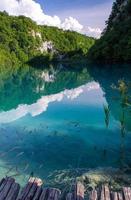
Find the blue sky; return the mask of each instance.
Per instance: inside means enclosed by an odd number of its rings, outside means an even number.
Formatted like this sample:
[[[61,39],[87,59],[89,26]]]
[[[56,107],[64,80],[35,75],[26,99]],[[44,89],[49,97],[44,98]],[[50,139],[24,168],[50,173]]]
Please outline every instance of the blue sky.
[[[112,4],[115,1],[111,0],[34,0],[39,3],[40,3],[45,13],[49,15],[56,15],[60,17],[62,19],[69,16],[75,17],[78,21],[84,25],[95,27],[99,27],[99,28],[103,29],[105,24],[105,19],[106,21],[108,17],[111,10]]]
[[[49,14],[54,13],[60,10],[60,9],[65,10],[72,8],[85,8],[83,7],[91,8],[93,6],[110,2],[111,2],[113,1],[105,0],[78,0],[52,0],[54,1],[46,0],[36,0],[36,2],[39,2],[46,10]]]

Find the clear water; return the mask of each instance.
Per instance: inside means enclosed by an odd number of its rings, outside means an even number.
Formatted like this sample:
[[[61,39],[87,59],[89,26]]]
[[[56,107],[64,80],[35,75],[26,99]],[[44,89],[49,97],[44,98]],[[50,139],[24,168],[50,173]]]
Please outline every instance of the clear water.
[[[116,168],[121,166],[121,163],[131,166],[131,109],[126,109],[124,127],[125,125],[125,135],[123,139],[120,128],[121,108],[119,100],[114,97],[119,97],[118,91],[112,89],[111,84],[118,84],[118,80],[123,79],[130,86],[131,76],[131,66],[110,66],[84,65],[82,71],[77,63],[76,67],[72,66],[52,66],[48,69],[35,69],[31,67],[24,66],[19,69],[6,71],[0,74],[0,176],[9,175],[15,176],[21,184],[25,183],[30,174],[33,173],[34,175],[46,180],[47,185],[50,174],[57,170],[77,168],[83,168],[112,167]],[[105,115],[103,105],[109,105],[110,111],[109,126],[106,128],[105,119]]]

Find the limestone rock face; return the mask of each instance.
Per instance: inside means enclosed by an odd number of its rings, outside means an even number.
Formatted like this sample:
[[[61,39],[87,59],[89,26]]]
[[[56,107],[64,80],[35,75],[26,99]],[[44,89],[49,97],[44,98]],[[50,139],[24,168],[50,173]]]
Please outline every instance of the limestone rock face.
[[[40,45],[39,50],[42,52],[40,53],[47,52],[55,52],[55,49],[52,41],[44,41],[43,43],[42,41],[41,47]]]

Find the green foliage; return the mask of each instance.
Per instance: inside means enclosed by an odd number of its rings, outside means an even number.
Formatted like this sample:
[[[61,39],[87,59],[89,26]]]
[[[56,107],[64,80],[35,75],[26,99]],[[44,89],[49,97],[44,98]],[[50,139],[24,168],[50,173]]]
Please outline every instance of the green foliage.
[[[68,31],[64,31],[55,27],[39,26],[33,21],[29,18],[22,16],[17,17],[13,16],[9,16],[7,12],[0,12],[0,49],[1,47],[0,56],[0,65],[6,64],[4,66],[11,64],[11,65],[25,63],[31,60],[32,61],[34,60],[40,62],[37,58],[41,58],[40,61],[43,62],[51,61],[57,58],[61,55],[62,57],[67,59],[73,55],[73,56],[79,52],[82,56],[86,56],[90,47],[94,44],[94,39],[80,34],[75,32]],[[45,52],[41,50],[42,44],[46,41],[51,41],[53,45],[54,50]]]
[[[103,33],[102,37],[98,40],[96,41],[95,45],[91,48],[89,52],[89,56],[91,59],[110,62],[130,62],[131,60],[131,0],[116,0],[116,1],[113,5],[111,14],[109,17],[108,21],[106,22],[107,26]]]
[[[103,105],[105,116],[105,122],[107,129],[109,125],[109,121],[110,111],[108,105]]]

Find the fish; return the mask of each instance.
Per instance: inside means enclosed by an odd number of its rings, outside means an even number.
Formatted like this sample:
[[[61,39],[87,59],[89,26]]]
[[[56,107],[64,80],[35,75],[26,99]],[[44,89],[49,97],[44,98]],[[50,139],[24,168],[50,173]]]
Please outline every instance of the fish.
[[[40,164],[39,168],[40,170],[43,166],[43,164]]]
[[[22,156],[24,153],[25,152],[21,152],[17,154],[16,157]]]
[[[29,167],[29,164],[27,163],[24,169],[24,173]]]
[[[21,147],[18,146],[14,147],[7,152],[11,152],[17,149],[21,149],[19,148]]]

